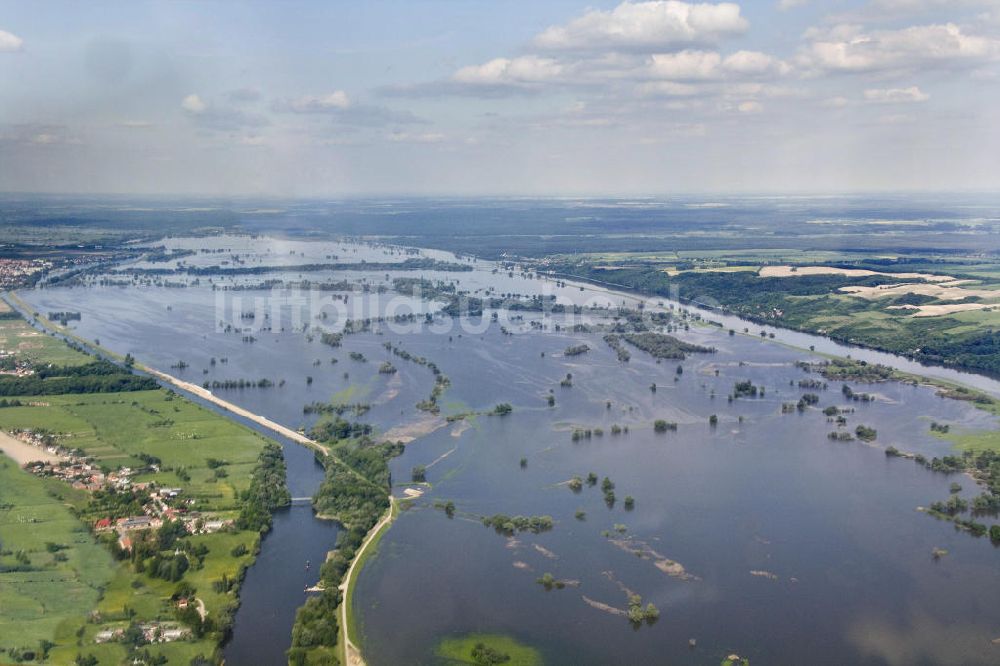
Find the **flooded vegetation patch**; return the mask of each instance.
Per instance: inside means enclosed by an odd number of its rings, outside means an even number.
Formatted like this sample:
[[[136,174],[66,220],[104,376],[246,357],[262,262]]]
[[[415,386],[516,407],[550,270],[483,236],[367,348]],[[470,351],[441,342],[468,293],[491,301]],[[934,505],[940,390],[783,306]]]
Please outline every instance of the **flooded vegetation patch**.
[[[484,526],[491,527],[500,535],[511,536],[519,532],[529,532],[537,534],[551,530],[554,526],[554,521],[551,516],[544,515],[534,516],[509,516],[505,514],[493,514],[495,515],[482,517],[481,521]]]
[[[538,650],[520,642],[513,637],[500,634],[485,634],[477,633],[458,637],[441,639],[435,651],[435,655],[449,664],[467,664],[473,666],[541,666],[544,662],[541,654]]]
[[[641,333],[626,334],[622,336],[625,341],[658,359],[669,359],[684,360],[688,353],[714,353],[716,349],[695,344],[684,342],[675,337],[660,333],[645,332]]]

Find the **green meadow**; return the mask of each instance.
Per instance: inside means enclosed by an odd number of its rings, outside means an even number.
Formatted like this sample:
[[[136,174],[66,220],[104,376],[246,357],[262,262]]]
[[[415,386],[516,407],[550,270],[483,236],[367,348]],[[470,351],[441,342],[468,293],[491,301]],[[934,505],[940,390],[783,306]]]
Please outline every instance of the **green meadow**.
[[[60,442],[67,447],[82,449],[100,465],[113,469],[123,466],[136,467],[143,465],[140,454],[160,458],[163,470],[154,479],[163,486],[183,486],[188,496],[196,499],[200,508],[208,510],[235,510],[237,493],[247,487],[250,473],[265,440],[253,431],[165,390],[121,393],[50,396],[33,400],[33,406],[8,407],[0,410],[0,428],[6,430],[43,427],[60,435]],[[206,462],[210,459],[225,461],[224,476],[219,479]],[[136,477],[139,482],[153,480],[154,475]],[[190,481],[182,481],[178,474],[190,476]]]
[[[51,335],[43,333],[34,328],[23,319],[0,319],[0,350],[14,353],[19,360],[26,360],[35,365],[47,364],[64,365],[80,365],[94,360],[93,358],[71,348],[61,340]],[[10,305],[2,303],[3,308],[0,312],[10,312]]]
[[[63,503],[49,494],[42,481],[22,470],[10,459],[0,455],[0,651],[0,663],[5,663],[12,649],[37,649],[42,640],[57,643],[76,643],[75,632],[85,624],[87,616],[95,607],[118,566],[104,547],[98,544],[88,530]]]
[[[497,634],[476,634],[444,639],[439,643],[436,653],[445,664],[465,664],[502,663],[508,666],[540,666],[543,662],[541,655],[536,649],[521,643],[509,636]],[[477,659],[474,653],[480,644],[501,660],[504,655],[508,658],[501,661],[486,661],[485,655]]]
[[[130,562],[114,560],[109,549],[93,535],[89,526],[102,515],[92,507],[90,494],[55,478],[34,477],[0,454],[0,664],[17,661],[72,665],[79,655],[94,657],[101,666],[126,663],[131,649],[119,642],[97,644],[94,639],[101,630],[127,627],[130,622],[177,622],[177,610],[171,598],[180,584],[193,587],[209,618],[225,624],[238,605],[237,587],[226,590],[215,584],[226,578],[238,582],[258,551],[260,535],[250,529],[184,537],[194,549],[207,548],[201,563],[190,566],[179,584],[134,571]],[[173,392],[160,390],[23,397],[21,406],[0,408],[0,430],[45,429],[67,448],[80,449],[105,471],[141,467],[158,458],[160,470],[132,477],[136,481],[183,488],[182,499],[194,499],[193,509],[212,512],[218,518],[236,518],[239,508],[238,495],[249,486],[251,473],[267,440],[259,434]],[[34,330],[22,319],[0,319],[0,347],[36,367],[47,364],[77,365],[94,360],[57,339]],[[154,657],[165,656],[169,663],[188,664],[199,655],[212,659],[217,652],[220,633],[212,632],[200,638],[143,646]]]

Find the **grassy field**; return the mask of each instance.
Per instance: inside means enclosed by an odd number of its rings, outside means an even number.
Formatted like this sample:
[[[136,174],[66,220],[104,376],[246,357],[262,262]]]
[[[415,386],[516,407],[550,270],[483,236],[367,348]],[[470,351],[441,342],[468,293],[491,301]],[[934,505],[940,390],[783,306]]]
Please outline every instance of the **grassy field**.
[[[996,431],[960,431],[940,434],[936,433],[934,434],[940,438],[952,442],[957,449],[962,451],[969,450],[977,453],[988,450],[995,451],[1000,451],[1000,432]]]
[[[0,413],[0,428],[7,430],[20,428],[43,427],[60,434],[60,443],[71,448],[79,448],[95,458],[98,464],[114,469],[123,466],[142,466],[137,454],[148,454],[160,459],[164,468],[184,469],[191,478],[190,482],[181,482],[175,471],[164,471],[156,475],[156,482],[166,486],[183,485],[190,496],[196,498],[201,509],[221,510],[234,509],[236,494],[248,486],[250,472],[265,441],[259,434],[165,390],[93,395],[49,396],[35,402],[42,405],[4,408]],[[206,462],[210,458],[225,461],[226,477],[217,480]],[[153,479],[140,476],[137,481]]]
[[[75,643],[75,631],[84,625],[88,614],[97,604],[101,594],[118,567],[104,547],[97,544],[87,528],[81,524],[63,503],[49,494],[43,481],[18,468],[10,459],[0,455],[0,622],[0,649],[25,648],[36,649],[42,640]],[[10,654],[0,652],[0,663],[5,663]]]
[[[460,637],[443,639],[435,652],[445,664],[477,664],[484,663],[473,658],[473,650],[480,643],[502,654],[509,656],[509,660],[502,662],[509,666],[540,666],[543,662],[541,655],[536,649],[521,643],[509,636],[496,634],[472,634]]]
[[[58,479],[34,477],[0,454],[0,651],[0,663],[8,663],[49,646],[48,664],[72,664],[78,655],[93,655],[102,666],[128,662],[130,649],[120,642],[96,644],[94,638],[101,630],[127,627],[130,622],[177,622],[177,610],[170,599],[179,584],[137,572],[129,562],[113,560],[110,550],[94,538],[88,525],[101,516],[92,506],[91,495]],[[60,445],[81,450],[105,471],[145,467],[144,456],[159,458],[160,470],[137,475],[133,481],[183,488],[182,498],[195,500],[192,508],[219,518],[235,518],[239,511],[238,494],[249,486],[251,473],[267,440],[256,432],[166,390],[39,396],[21,399],[22,406],[0,408],[0,429],[44,429],[55,434]],[[181,582],[194,588],[210,619],[226,621],[237,605],[236,588],[224,592],[212,585],[225,577],[238,582],[258,549],[260,534],[253,529],[184,536],[191,549],[206,548],[205,556],[186,571]],[[0,319],[0,347],[36,367],[45,364],[76,365],[94,360],[53,337],[36,332],[22,319]],[[166,656],[170,663],[187,664],[200,655],[211,659],[217,650],[218,633],[209,633],[203,638],[142,646],[153,656]]]
[[[42,640],[54,642],[49,663],[71,663],[78,653],[95,656],[101,664],[119,664],[127,657],[125,646],[115,643],[95,645],[93,638],[102,629],[127,625],[130,612],[136,621],[173,621],[176,613],[169,599],[178,584],[136,573],[126,564],[115,562],[71,511],[70,506],[86,515],[89,495],[55,479],[39,479],[19,469],[13,462],[0,456],[0,566],[0,648],[36,649]],[[164,390],[105,395],[46,396],[43,405],[0,410],[0,428],[43,427],[61,434],[61,443],[83,449],[110,468],[140,464],[135,455],[142,452],[160,457],[165,467],[184,467],[192,480],[184,483],[171,471],[148,476],[161,484],[182,486],[200,509],[236,513],[236,493],[248,485],[250,472],[265,440],[256,433]],[[212,583],[226,577],[239,581],[241,570],[252,562],[260,540],[257,532],[239,531],[187,537],[193,546],[203,544],[209,549],[202,568],[192,567],[182,579],[195,588],[210,617],[218,617],[235,609],[236,595],[215,590]],[[216,648],[214,637],[199,640],[147,646],[152,655],[164,654],[173,663],[187,663],[198,654],[211,656]],[[217,480],[205,462],[209,457],[227,461],[227,477]],[[69,546],[52,554],[45,548],[48,543]],[[92,610],[100,613],[100,623],[85,622]],[[15,567],[30,568],[26,571],[8,571]]]
[[[94,645],[94,636],[102,629],[127,625],[129,613],[134,612],[135,618],[145,621],[174,621],[174,608],[169,599],[178,584],[134,573],[128,566],[120,565],[116,570],[96,608],[102,619],[102,624],[86,624],[80,639],[84,647],[60,648],[53,650],[53,657],[58,660],[63,655],[74,658],[77,651],[97,657],[101,664],[118,664],[127,656],[124,646],[114,643]],[[235,598],[232,594],[222,594],[213,590],[212,583],[225,575],[231,579],[238,578],[241,568],[251,563],[259,541],[259,535],[249,532],[234,532],[189,537],[193,544],[204,543],[209,549],[203,569],[190,569],[183,579],[195,588],[198,598],[203,601],[209,617],[217,617],[228,609],[234,608]],[[149,647],[151,654],[167,656],[171,663],[186,664],[196,655],[211,656],[216,648],[214,638],[204,638],[200,640],[184,641]],[[247,554],[240,556],[232,555],[233,548],[241,544],[247,547]]]
[[[0,319],[0,351],[13,352],[17,358],[27,360],[35,364],[78,365],[94,360],[93,358],[72,349],[59,339],[35,330],[24,319]],[[5,309],[0,312],[9,311],[10,307],[6,303],[0,302]]]

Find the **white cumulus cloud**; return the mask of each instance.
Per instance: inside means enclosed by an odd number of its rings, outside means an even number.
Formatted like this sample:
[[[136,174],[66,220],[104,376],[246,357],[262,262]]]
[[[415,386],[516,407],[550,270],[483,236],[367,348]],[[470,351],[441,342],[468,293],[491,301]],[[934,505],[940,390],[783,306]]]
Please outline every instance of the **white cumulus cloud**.
[[[770,55],[755,51],[741,50],[726,57],[723,63],[723,68],[730,73],[753,76],[758,76],[771,74],[780,75],[786,74],[790,69],[788,64]]]
[[[676,0],[658,0],[649,2],[624,2],[610,11],[592,10],[564,25],[550,27],[537,36],[534,41],[538,48],[558,50],[597,50],[609,48],[627,50],[661,50],[716,43],[723,38],[743,33],[749,24],[741,15],[740,6],[734,3],[689,3]]]
[[[663,79],[685,81],[712,79],[718,77],[721,73],[722,56],[716,52],[684,50],[678,53],[664,54],[655,54],[651,56],[650,72],[652,76]]]
[[[920,90],[919,86],[912,86],[907,88],[869,89],[864,91],[864,97],[867,102],[881,104],[919,103],[929,100],[929,95]]]
[[[458,83],[477,85],[522,85],[539,83],[556,79],[563,71],[563,66],[554,60],[530,55],[511,58],[496,58],[480,65],[473,65],[464,67],[453,73],[452,80]]]
[[[868,31],[856,25],[843,24],[827,29],[810,29],[805,35],[809,42],[799,55],[799,62],[803,67],[818,72],[864,72],[982,64],[1000,56],[1000,41],[989,37],[968,34],[954,23],[906,27],[902,29]]]
[[[724,78],[749,79],[787,74],[790,69],[788,65],[775,57],[759,52],[742,50],[725,57],[714,51],[685,50],[676,53],[654,54],[650,56],[649,75],[654,78],[678,81],[704,81]]]
[[[189,94],[181,101],[181,108],[186,112],[197,115],[203,113],[208,109],[207,105],[198,94]]]
[[[0,52],[15,52],[20,51],[23,47],[23,39],[12,33],[0,29]]]

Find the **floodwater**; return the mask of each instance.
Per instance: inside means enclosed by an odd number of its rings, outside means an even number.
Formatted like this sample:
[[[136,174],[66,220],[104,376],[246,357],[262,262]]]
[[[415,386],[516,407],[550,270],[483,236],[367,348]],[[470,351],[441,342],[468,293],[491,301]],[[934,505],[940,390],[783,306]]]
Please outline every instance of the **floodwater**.
[[[718,349],[661,364],[636,348],[625,365],[596,333],[568,333],[581,317],[519,313],[524,319],[441,321],[404,326],[385,324],[330,347],[303,330],[328,325],[307,297],[304,316],[275,314],[263,331],[258,317],[242,332],[224,328],[249,307],[278,312],[288,296],[261,290],[222,292],[221,287],[294,274],[201,280],[184,288],[157,286],[50,288],[21,294],[39,311],[82,311],[76,333],[192,382],[268,378],[272,388],[215,389],[220,396],[296,429],[315,422],[302,408],[315,400],[371,404],[363,419],[382,433],[422,433],[391,466],[396,484],[408,481],[412,467],[424,464],[431,487],[392,526],[360,578],[354,599],[369,665],[436,663],[435,649],[443,638],[477,632],[507,634],[535,648],[552,664],[716,663],[732,652],[764,664],[986,664],[1000,661],[999,550],[917,510],[946,496],[956,480],[967,498],[979,492],[970,478],[933,474],[911,461],[884,456],[887,445],[930,457],[950,454],[951,444],[929,434],[932,419],[961,432],[997,428],[996,419],[962,402],[939,398],[930,387],[891,383],[851,386],[878,396],[874,403],[846,402],[837,382],[822,390],[800,389],[797,380],[816,377],[793,364],[818,357],[800,347],[845,353],[820,337],[775,331],[798,348],[725,330],[744,327],[710,314],[724,328],[694,324],[676,336]],[[317,575],[303,564],[320,562],[337,529],[313,518],[308,506],[281,512],[242,588],[242,605],[226,655],[230,663],[283,663],[295,608]],[[553,293],[560,301],[617,304],[630,297],[533,279],[478,261],[470,273],[402,272],[388,275],[453,280],[474,294]],[[286,266],[337,256],[340,261],[401,261],[393,249],[224,237],[195,241],[233,250],[247,263],[280,256]],[[391,354],[385,342],[434,362],[452,382],[441,399],[442,415],[488,411],[501,401],[512,404],[514,413],[443,424],[415,408],[434,385],[430,369]],[[480,524],[481,515],[550,515],[556,523],[550,532],[506,537]],[[293,496],[309,496],[321,477],[310,452],[285,445]],[[849,431],[861,423],[879,431],[874,443],[831,441],[824,407],[846,408]],[[343,294],[366,316],[398,312],[398,295],[352,292]],[[613,609],[626,609],[630,592],[659,607],[660,620],[637,628]],[[564,482],[591,472],[614,481],[617,501],[609,507],[597,486],[574,493]],[[385,271],[304,274],[308,280],[365,280],[371,285],[388,284]],[[727,400],[735,383],[747,379],[766,390],[765,397]],[[924,374],[946,375],[997,393],[992,379],[936,368]],[[811,391],[820,395],[818,406],[783,415],[781,405]],[[907,370],[908,360],[851,349],[854,358],[877,358]],[[548,592],[535,580],[546,572],[571,584]],[[676,432],[653,433],[654,418],[678,423]],[[575,428],[603,429],[603,435],[572,441]],[[403,306],[421,314],[434,309],[426,303],[403,299]],[[567,358],[561,351],[583,342],[591,351]],[[448,500],[457,507],[452,519],[434,505]],[[218,257],[194,255],[188,263],[219,263]],[[611,435],[613,424],[629,427],[628,434]],[[398,372],[377,372],[388,359]],[[571,373],[572,387],[559,385]]]

